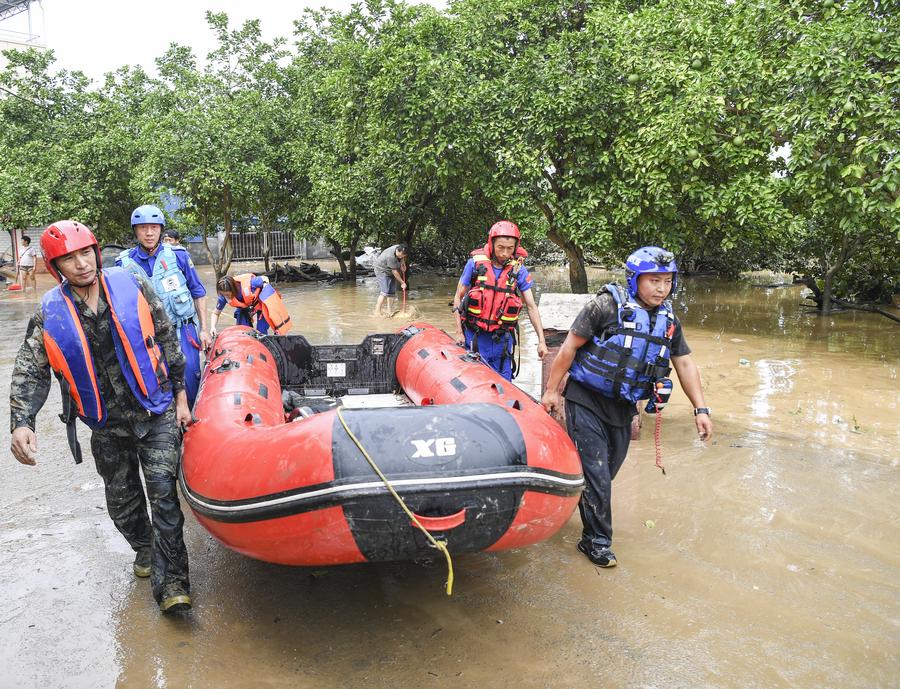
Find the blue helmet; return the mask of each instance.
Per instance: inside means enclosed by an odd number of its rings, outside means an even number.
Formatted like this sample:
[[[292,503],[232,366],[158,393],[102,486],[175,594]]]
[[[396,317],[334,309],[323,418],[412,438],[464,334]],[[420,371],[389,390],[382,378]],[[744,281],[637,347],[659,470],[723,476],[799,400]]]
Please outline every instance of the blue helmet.
[[[636,298],[638,277],[643,274],[652,273],[672,273],[672,288],[670,295],[675,293],[677,286],[677,276],[678,270],[673,253],[659,247],[647,246],[637,250],[629,256],[625,263],[627,288],[628,294],[632,299]]]
[[[142,205],[135,209],[131,216],[131,225],[133,229],[135,225],[144,224],[158,224],[165,228],[165,218],[162,211],[158,207],[151,205]]]

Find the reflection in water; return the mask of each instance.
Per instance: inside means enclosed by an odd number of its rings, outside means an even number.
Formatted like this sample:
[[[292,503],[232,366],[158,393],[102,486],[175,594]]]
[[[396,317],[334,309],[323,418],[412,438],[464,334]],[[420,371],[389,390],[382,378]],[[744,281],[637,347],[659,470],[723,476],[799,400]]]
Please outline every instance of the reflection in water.
[[[55,388],[38,422],[38,467],[21,467],[7,456],[0,492],[0,570],[7,602],[0,629],[0,687],[52,687],[413,686],[718,687],[884,687],[896,685],[900,557],[896,507],[900,495],[896,325],[877,316],[853,311],[822,320],[799,307],[799,288],[763,289],[743,283],[688,278],[676,302],[715,417],[716,437],[707,445],[697,442],[689,405],[678,388],[666,411],[661,444],[669,474],[663,478],[655,468],[652,426],[647,424],[615,482],[617,571],[593,569],[573,548],[581,530],[577,515],[555,539],[521,551],[456,557],[454,597],[443,596],[443,566],[401,563],[308,570],[256,563],[217,544],[188,514],[186,528],[196,608],[186,621],[159,617],[145,582],[131,577],[129,551],[105,514],[102,487],[88,460],[77,468],[68,456]],[[358,342],[368,333],[396,331],[404,321],[371,316],[378,289],[370,278],[354,284],[279,285],[298,330],[314,343]],[[415,273],[409,298],[423,319],[452,332],[451,300],[457,278]],[[0,292],[0,359],[7,375],[37,298]],[[540,393],[535,334],[523,318],[521,386],[535,396]],[[567,270],[543,267],[534,271],[539,291],[567,291]],[[621,275],[590,271],[591,289]],[[214,276],[204,268],[204,283],[211,289]]]
[[[751,410],[755,418],[768,417],[771,409],[769,398],[774,394],[785,394],[790,393],[793,387],[792,378],[800,361],[784,361],[763,359],[756,362],[760,380],[759,386],[750,403]]]

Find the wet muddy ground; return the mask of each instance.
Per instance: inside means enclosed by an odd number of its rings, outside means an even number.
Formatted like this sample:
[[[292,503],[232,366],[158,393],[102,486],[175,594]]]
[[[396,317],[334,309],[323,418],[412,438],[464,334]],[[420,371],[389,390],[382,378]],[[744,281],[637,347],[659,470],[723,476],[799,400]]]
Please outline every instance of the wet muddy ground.
[[[0,489],[0,571],[4,603],[0,616],[0,688],[358,687],[835,687],[846,688],[900,687],[900,532],[897,525],[900,479],[897,325],[879,316],[851,311],[821,320],[798,309],[799,288],[761,289],[742,283],[689,279],[678,307],[714,413],[715,437],[708,445],[697,440],[688,403],[678,388],[664,416],[662,435],[667,477],[656,470],[650,417],[614,485],[616,570],[598,570],[574,549],[581,528],[577,514],[554,539],[520,551],[457,556],[454,595],[444,595],[444,564],[401,563],[308,569],[268,565],[235,554],[214,541],[188,513],[186,529],[196,607],[181,620],[159,616],[146,581],[131,576],[131,552],[106,515],[102,485],[87,456],[83,466],[73,464],[66,446],[56,385],[38,421],[38,466],[21,466],[5,451]],[[282,286],[295,321],[312,342],[356,342],[369,332],[395,330],[401,323],[369,316],[378,290],[371,279],[354,284]],[[5,292],[0,297],[2,397],[8,399],[8,375],[36,297]],[[453,278],[419,275],[412,281],[411,302],[425,319],[449,329]],[[535,336],[526,325],[521,386],[537,395],[541,371],[534,359]],[[566,291],[563,271],[544,269],[536,277],[546,291]],[[595,273],[594,286],[609,276]],[[79,431],[87,451],[87,428]]]

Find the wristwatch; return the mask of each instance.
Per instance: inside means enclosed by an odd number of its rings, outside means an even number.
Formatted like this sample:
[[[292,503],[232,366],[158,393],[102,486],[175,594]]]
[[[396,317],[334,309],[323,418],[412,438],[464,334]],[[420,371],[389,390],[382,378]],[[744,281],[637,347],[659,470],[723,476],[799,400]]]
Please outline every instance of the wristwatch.
[[[701,414],[711,416],[710,408],[706,407],[701,407],[699,408],[695,408],[693,412],[695,417]]]

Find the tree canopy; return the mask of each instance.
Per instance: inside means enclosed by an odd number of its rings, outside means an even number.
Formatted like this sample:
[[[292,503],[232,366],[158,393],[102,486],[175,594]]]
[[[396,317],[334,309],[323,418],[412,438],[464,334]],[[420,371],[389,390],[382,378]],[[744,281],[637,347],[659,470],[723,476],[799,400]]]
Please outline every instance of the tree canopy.
[[[286,227],[300,236],[323,236],[340,259],[367,241],[384,245],[402,240],[426,256],[459,258],[483,241],[488,226],[503,216],[521,225],[526,242],[551,241],[565,254],[573,291],[585,291],[588,260],[618,263],[638,245],[661,244],[675,251],[684,268],[732,273],[762,267],[795,270],[821,289],[825,312],[833,295],[884,300],[897,288],[900,235],[898,65],[900,40],[894,0],[761,0],[751,3],[710,0],[455,0],[445,11],[391,0],[367,0],[345,13],[303,10],[291,35],[266,43],[255,20],[234,29],[225,14],[207,13],[219,46],[202,63],[189,47],[174,44],[157,60],[158,76],[125,66],[95,85],[78,72],[55,71],[52,52],[8,50],[0,81],[0,228],[40,226],[65,216],[83,220],[108,241],[129,236],[128,213],[137,204],[177,198],[183,206],[174,220],[205,236],[225,231],[213,264],[220,275],[229,269],[232,232]]]

